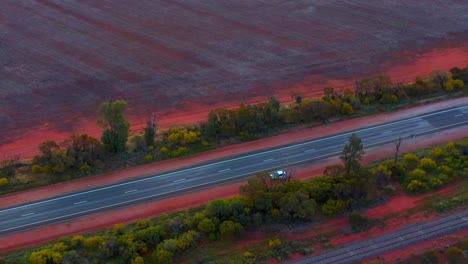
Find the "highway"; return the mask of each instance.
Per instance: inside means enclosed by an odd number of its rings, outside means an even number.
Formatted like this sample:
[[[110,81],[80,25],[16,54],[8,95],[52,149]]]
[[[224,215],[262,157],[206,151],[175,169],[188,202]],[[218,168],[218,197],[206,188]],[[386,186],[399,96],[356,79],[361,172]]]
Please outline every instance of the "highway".
[[[172,172],[152,176],[145,178],[94,189],[21,205],[9,208],[0,208],[0,237],[9,234],[105,210],[122,207],[141,202],[160,199],[178,193],[196,188],[203,187],[252,175],[261,171],[269,171],[279,168],[286,168],[291,165],[313,161],[339,155],[352,132],[356,133],[362,140],[365,148],[390,142],[400,138],[405,138],[404,144],[410,144],[412,138],[436,131],[456,127],[467,130],[468,118],[468,105],[444,110],[407,119],[318,139],[301,143],[248,154]]]
[[[464,212],[453,215],[427,223],[419,223],[411,225],[392,233],[384,235],[364,241],[357,241],[341,246],[337,249],[330,250],[326,252],[316,256],[307,257],[300,260],[288,262],[288,264],[307,264],[311,263],[318,264],[345,264],[352,263],[381,254],[388,251],[404,247],[405,246],[456,231],[468,227],[468,212]]]

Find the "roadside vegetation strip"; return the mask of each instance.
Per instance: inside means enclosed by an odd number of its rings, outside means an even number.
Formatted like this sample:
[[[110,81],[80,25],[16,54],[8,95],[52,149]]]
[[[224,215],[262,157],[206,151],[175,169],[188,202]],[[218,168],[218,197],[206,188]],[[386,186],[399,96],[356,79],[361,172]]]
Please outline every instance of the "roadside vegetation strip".
[[[418,79],[412,84],[394,85],[387,76],[379,75],[363,79],[357,83],[356,91],[346,90],[342,93],[338,93],[331,87],[325,88],[323,97],[310,99],[297,95],[293,103],[281,105],[273,96],[268,102],[254,105],[242,105],[235,110],[219,109],[209,112],[208,121],[194,126],[181,128],[174,127],[164,131],[156,131],[157,125],[155,119],[148,122],[143,134],[129,136],[128,131],[130,125],[125,118],[126,102],[119,101],[101,104],[99,121],[103,128],[102,141],[87,135],[75,135],[63,142],[46,141],[39,146],[41,153],[29,163],[16,158],[4,160],[0,166],[0,179],[5,178],[1,181],[0,193],[7,193],[43,185],[70,180],[111,170],[197,153],[229,144],[257,139],[280,133],[286,129],[305,124],[315,124],[341,118],[350,118],[376,111],[387,111],[423,98],[430,98],[435,95],[450,96],[454,90],[459,90],[458,96],[466,96],[464,81],[468,79],[468,68],[462,69],[454,68],[450,72],[434,71],[425,79]]]
[[[269,223],[312,223],[316,215],[329,216],[341,214],[367,206],[383,194],[381,188],[386,186],[384,181],[375,180],[385,169],[379,168],[383,164],[378,164],[369,170],[358,165],[362,156],[356,154],[362,150],[360,140],[350,137],[348,147],[344,148],[341,156],[344,165],[335,165],[325,170],[325,176],[317,177],[306,181],[272,178],[269,173],[260,173],[240,189],[241,195],[227,200],[215,199],[205,206],[141,221],[128,225],[117,224],[112,230],[86,236],[76,236],[61,239],[56,244],[44,247],[31,253],[11,255],[5,259],[11,263],[20,263],[24,261],[36,262],[40,256],[47,258],[64,260],[68,258],[91,261],[97,258],[102,260],[131,262],[138,258],[142,258],[153,263],[164,263],[177,260],[179,256],[191,251],[197,244],[212,240],[225,239],[230,240],[234,237],[241,237],[244,233]],[[450,176],[454,179],[462,177],[455,165],[465,162],[468,157],[457,151],[467,146],[460,143],[449,143],[436,152],[442,162],[448,157],[453,158],[449,163],[440,163],[440,166],[455,166],[454,172]],[[297,247],[288,253],[280,250],[280,244],[272,243],[272,253],[254,252],[256,261],[266,261],[270,258],[281,255],[284,260],[293,253],[302,251]],[[404,167],[414,164],[412,157],[410,164],[406,159],[398,163]],[[417,166],[427,166],[426,162],[419,162]],[[253,256],[247,255],[244,260],[248,261]],[[387,162],[382,162],[386,167],[391,165]],[[429,192],[430,188],[418,191]],[[111,245],[119,245],[118,250]],[[407,171],[405,177],[411,177]],[[346,190],[352,190],[351,194]]]

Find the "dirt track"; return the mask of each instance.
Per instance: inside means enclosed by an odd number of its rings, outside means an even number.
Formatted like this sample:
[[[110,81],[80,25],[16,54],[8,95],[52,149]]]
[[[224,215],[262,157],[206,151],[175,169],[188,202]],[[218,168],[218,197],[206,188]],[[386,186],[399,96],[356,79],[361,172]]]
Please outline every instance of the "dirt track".
[[[51,138],[64,138],[69,132],[83,132],[100,136],[94,124],[96,109],[103,100],[122,99],[129,101],[131,117],[134,124],[142,123],[149,112],[157,111],[163,124],[199,119],[211,108],[264,99],[273,93],[284,100],[288,98],[293,90],[313,95],[328,83],[341,87],[352,84],[354,79],[378,72],[389,72],[396,81],[407,80],[435,68],[449,69],[453,66],[466,66],[468,59],[468,5],[456,0],[446,1],[345,1],[180,1],[174,0],[129,2],[124,0],[76,1],[42,0],[2,0],[0,4],[0,30],[1,34],[0,69],[0,144],[11,143],[20,138],[27,138],[20,147],[35,147],[39,141]],[[413,67],[405,67],[416,59],[424,62]]]

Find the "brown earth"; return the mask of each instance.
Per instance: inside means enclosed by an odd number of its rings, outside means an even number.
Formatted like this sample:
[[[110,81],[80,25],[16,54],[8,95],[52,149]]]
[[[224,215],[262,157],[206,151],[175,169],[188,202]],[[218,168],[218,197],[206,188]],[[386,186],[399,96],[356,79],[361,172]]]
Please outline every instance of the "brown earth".
[[[301,92],[306,95],[317,95],[327,84],[339,88],[352,87],[355,79],[381,72],[387,73],[396,81],[409,81],[434,69],[468,66],[468,26],[465,22],[468,18],[468,6],[457,0],[443,1],[350,1],[234,1],[178,1],[174,0],[129,2],[124,0],[78,1],[40,0],[25,1],[5,0],[0,2],[0,29],[2,33],[0,55],[0,153],[7,155],[21,154],[24,158],[34,155],[40,142],[49,139],[61,140],[73,133],[87,133],[98,138],[101,130],[95,125],[97,105],[106,100],[123,99],[129,102],[129,117],[133,125],[132,130],[138,132],[151,112],[157,112],[160,126],[180,124],[204,120],[208,111],[216,107],[232,107],[243,101],[249,103],[261,101],[274,94],[283,102],[290,100],[292,92]]]
[[[111,173],[45,187],[16,194],[0,197],[0,204],[4,207],[12,206],[30,201],[42,199],[75,191],[117,182],[182,167],[217,158],[239,154],[258,149],[262,149],[324,136],[354,129],[418,115],[452,106],[468,104],[468,97],[453,100],[413,107],[403,111],[360,118],[309,129],[299,129],[287,134],[247,143],[235,145],[186,158],[161,162]],[[118,210],[110,211],[78,218],[78,219],[31,230],[5,237],[0,238],[0,252],[5,252],[17,248],[40,244],[62,236],[94,231],[103,227],[110,227],[117,223],[130,222],[160,213],[201,205],[214,198],[227,197],[238,194],[239,187],[243,182],[234,183],[189,193],[180,196]],[[465,126],[412,139],[411,143],[403,143],[401,151],[406,152],[466,137],[468,130],[468,126]],[[325,166],[339,162],[338,158],[331,158],[326,160],[298,166],[291,168],[295,178],[307,178],[321,173]],[[368,162],[392,155],[393,151],[393,144],[388,144],[384,146],[369,148],[363,162]],[[396,211],[404,209],[399,203],[390,203]]]

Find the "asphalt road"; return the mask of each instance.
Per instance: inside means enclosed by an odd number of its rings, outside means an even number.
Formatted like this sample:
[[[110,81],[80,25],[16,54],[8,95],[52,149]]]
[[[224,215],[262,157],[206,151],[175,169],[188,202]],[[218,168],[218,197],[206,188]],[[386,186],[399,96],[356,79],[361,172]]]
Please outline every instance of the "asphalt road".
[[[374,256],[421,241],[459,230],[468,227],[468,212],[464,212],[453,215],[427,223],[415,223],[410,225],[395,232],[364,241],[358,241],[350,243],[316,256],[307,257],[300,260],[288,262],[290,264],[307,264],[311,263],[318,264],[344,264],[353,263]]]
[[[352,132],[348,132],[328,137],[297,144],[286,146],[202,165],[173,172],[151,176],[146,178],[94,189],[9,208],[0,208],[0,236],[100,211],[112,208],[117,208],[144,201],[160,199],[179,192],[251,175],[261,171],[268,171],[278,168],[284,168],[291,165],[321,159],[339,154]],[[413,136],[419,136],[436,131],[458,126],[464,126],[459,129],[467,129],[468,119],[468,106],[453,108],[412,118],[354,131],[362,140],[365,147],[374,146],[392,141],[398,138],[406,138],[405,144],[409,144]]]

